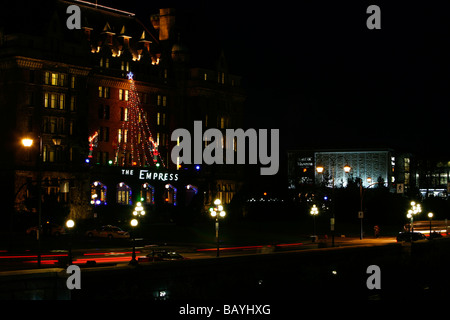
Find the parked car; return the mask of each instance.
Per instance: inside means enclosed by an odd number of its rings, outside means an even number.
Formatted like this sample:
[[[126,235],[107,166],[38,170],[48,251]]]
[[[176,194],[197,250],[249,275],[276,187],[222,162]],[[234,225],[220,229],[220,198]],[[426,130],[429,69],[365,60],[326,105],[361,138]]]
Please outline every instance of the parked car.
[[[154,250],[153,252],[146,255],[146,257],[140,257],[139,260],[140,262],[163,261],[183,260],[186,259],[186,258],[179,254],[173,251],[159,250]]]
[[[425,235],[419,232],[400,232],[397,237],[397,242],[409,242],[421,240],[425,240],[427,239]]]
[[[130,234],[127,232],[116,226],[109,225],[105,225],[95,229],[89,230],[86,233],[87,236],[91,238],[97,237],[104,238],[112,239],[115,238],[130,238]]]
[[[42,235],[61,236],[59,235],[65,234],[65,229],[63,226],[53,223],[47,222],[42,225],[41,230]],[[26,232],[29,235],[36,237],[38,230],[38,226],[34,226],[27,229]]]
[[[431,240],[436,239],[443,238],[442,234],[435,232],[433,232],[429,235],[428,240]]]

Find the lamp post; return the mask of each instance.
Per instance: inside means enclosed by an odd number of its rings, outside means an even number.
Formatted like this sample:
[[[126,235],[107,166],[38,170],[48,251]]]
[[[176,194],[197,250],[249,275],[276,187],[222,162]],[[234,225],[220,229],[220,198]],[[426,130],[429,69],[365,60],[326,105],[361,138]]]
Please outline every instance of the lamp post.
[[[133,212],[133,216],[137,216],[138,217],[143,216],[145,215],[145,211],[143,207],[141,202],[137,202],[136,206]]]
[[[421,205],[419,204],[417,204],[413,201],[411,201],[410,206],[411,204],[411,209],[408,210],[407,216],[410,220],[410,232],[414,232],[413,223],[413,219],[414,215],[418,214],[422,212]]]
[[[428,215],[430,223],[430,228],[429,237],[431,240],[432,228],[432,223],[433,213],[431,212],[429,212]]]
[[[132,214],[135,218],[133,218],[130,222],[131,225],[134,229],[138,224],[138,219],[135,219],[138,218],[142,217],[145,215],[145,211],[143,207],[141,202],[137,202]],[[132,239],[133,245],[132,258],[130,262],[131,265],[135,265],[138,263],[136,259],[135,246],[135,233],[133,229],[132,234]]]
[[[38,268],[42,267],[41,266],[41,245],[42,217],[42,189],[41,191],[42,185],[42,137],[43,136],[39,135],[39,154],[37,166],[38,168],[37,186],[38,192],[38,228],[37,232],[38,248],[37,260]],[[25,138],[21,140],[23,147],[28,148],[32,147],[33,143],[33,139],[29,138]]]
[[[334,248],[335,240],[334,242],[335,235],[334,237],[335,221],[335,167],[333,164],[332,169],[332,217],[330,220],[330,227],[332,234],[332,245]],[[315,167],[317,168],[316,169],[317,173],[322,174],[324,173],[324,167],[320,165]],[[351,171],[351,167],[348,165],[344,165],[343,169],[345,173],[349,173]]]
[[[66,221],[66,226],[69,230],[69,245],[68,260],[68,264],[71,265],[72,265],[72,235],[71,231],[75,224],[73,220],[71,219],[70,219]]]
[[[134,232],[133,230],[132,243],[133,241],[132,258],[129,263],[131,265],[136,265],[138,263],[136,259],[135,246],[135,237]],[[138,225],[138,221],[137,219],[133,219],[130,221],[130,225],[134,228]]]
[[[317,206],[314,204],[311,209],[310,212],[310,213],[313,217],[313,241],[315,242],[317,237],[316,234],[316,229],[315,220],[316,214],[317,216],[319,212]]]
[[[211,217],[215,218],[215,229],[216,235],[217,251],[216,256],[219,257],[220,248],[219,241],[219,217],[223,219],[226,215],[226,213],[223,209],[220,199],[216,199],[214,202],[214,206],[209,209]]]

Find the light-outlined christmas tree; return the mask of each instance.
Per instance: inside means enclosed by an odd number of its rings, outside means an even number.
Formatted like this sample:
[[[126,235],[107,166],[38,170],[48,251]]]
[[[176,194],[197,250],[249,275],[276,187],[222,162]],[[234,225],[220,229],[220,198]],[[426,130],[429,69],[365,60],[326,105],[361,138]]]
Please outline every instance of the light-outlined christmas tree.
[[[158,145],[154,140],[149,127],[146,114],[142,108],[131,70],[127,75],[130,86],[128,101],[127,106],[122,117],[123,122],[115,141],[115,150],[114,165],[121,166],[126,166],[128,165],[141,167],[164,166],[164,162],[161,157],[158,151]]]

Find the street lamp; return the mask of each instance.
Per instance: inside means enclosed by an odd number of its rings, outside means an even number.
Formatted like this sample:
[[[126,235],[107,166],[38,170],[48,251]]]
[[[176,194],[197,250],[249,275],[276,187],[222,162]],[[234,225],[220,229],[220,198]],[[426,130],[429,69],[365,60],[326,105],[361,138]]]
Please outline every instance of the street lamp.
[[[38,251],[37,258],[38,268],[42,267],[41,266],[41,243],[42,217],[41,219],[42,213],[42,184],[42,137],[43,136],[39,135],[39,154],[37,166],[38,168],[37,186],[38,192],[38,228],[37,233],[38,247]],[[33,144],[33,139],[29,138],[25,138],[21,140],[22,144],[25,148],[30,148]]]
[[[311,209],[310,212],[310,213],[313,217],[313,241],[315,242],[317,237],[316,234],[316,229],[315,220],[316,214],[317,216],[319,212],[317,206],[314,204]]]
[[[131,265],[136,265],[138,263],[136,259],[135,246],[135,238],[134,231],[131,233],[133,233],[132,240],[133,244],[132,257],[131,261],[128,263]],[[133,219],[130,221],[130,225],[134,228],[138,225],[138,221],[137,219]]]
[[[26,147],[31,147],[33,143],[33,140],[29,138],[25,138],[21,140],[23,146]]]
[[[135,219],[141,217],[143,217],[145,215],[145,211],[143,207],[141,202],[137,202],[133,212],[132,213],[136,218],[133,218],[130,222],[130,223],[133,228],[137,226],[138,224],[138,219]],[[135,234],[134,230],[132,233],[133,233],[132,239],[133,245],[132,260],[131,258],[130,264],[133,265],[137,264],[136,256],[135,251]]]
[[[431,212],[429,212],[428,215],[430,222],[430,230],[429,237],[431,240],[432,227],[432,223],[433,213]]]
[[[75,224],[73,220],[71,219],[70,219],[66,221],[66,226],[69,230],[69,245],[68,260],[68,264],[71,265],[72,265],[72,249],[71,251],[72,245],[72,235],[70,231],[74,226]]]
[[[219,245],[219,217],[223,219],[226,215],[226,213],[223,209],[220,199],[216,199],[214,202],[215,207],[212,207],[209,209],[211,217],[215,218],[215,228],[216,234],[217,252],[216,256],[219,257],[219,250],[220,252]]]
[[[334,243],[335,243],[334,239],[335,219],[335,167],[333,164],[332,169],[332,217],[330,220],[330,227],[332,234],[332,245],[334,248]],[[324,167],[321,165],[317,165],[316,168],[317,173],[322,174],[324,173]],[[345,173],[349,173],[351,169],[352,168],[348,165],[344,165],[343,169]]]
[[[143,216],[145,215],[145,211],[143,207],[141,202],[137,202],[136,206],[133,212],[133,215],[136,216]]]
[[[408,218],[410,219],[410,232],[414,232],[413,223],[413,219],[414,215],[416,215],[422,212],[422,209],[420,204],[417,204],[413,201],[411,201],[410,206],[411,204],[411,209],[408,210],[407,217]]]

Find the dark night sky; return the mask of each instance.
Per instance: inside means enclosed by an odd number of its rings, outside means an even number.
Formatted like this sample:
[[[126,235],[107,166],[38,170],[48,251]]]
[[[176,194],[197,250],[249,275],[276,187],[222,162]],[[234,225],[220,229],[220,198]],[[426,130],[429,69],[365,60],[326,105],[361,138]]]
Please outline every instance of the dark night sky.
[[[223,44],[231,71],[244,76],[248,97],[246,109],[249,128],[281,128],[282,147],[306,147],[387,146],[428,152],[437,148],[449,153],[450,51],[450,21],[447,8],[437,1],[417,2],[395,1],[303,1],[249,2],[232,0],[224,1],[123,1],[99,0],[100,4],[115,4],[116,7],[134,12],[144,21],[159,7],[175,6],[189,14],[188,27],[199,35],[199,39],[207,50],[211,43]],[[381,9],[381,30],[367,30],[367,6],[377,4]]]

